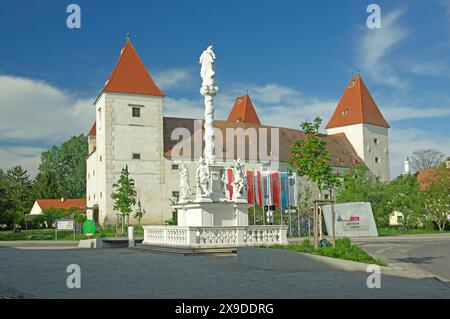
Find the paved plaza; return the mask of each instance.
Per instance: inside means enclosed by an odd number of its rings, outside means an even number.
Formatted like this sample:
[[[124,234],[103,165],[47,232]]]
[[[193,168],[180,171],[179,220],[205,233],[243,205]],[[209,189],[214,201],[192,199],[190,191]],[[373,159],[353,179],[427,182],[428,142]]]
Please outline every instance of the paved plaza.
[[[416,274],[408,275],[403,271],[390,271],[382,273],[380,289],[369,289],[366,285],[367,273],[361,272],[331,271],[289,272],[269,271],[247,268],[240,266],[235,256],[186,256],[154,253],[129,249],[56,249],[36,248],[32,249],[4,247],[0,249],[0,297],[5,298],[450,298],[450,285],[435,278],[420,276]],[[81,269],[81,289],[69,289],[66,285],[66,279],[70,274],[65,272],[68,264],[78,264]]]

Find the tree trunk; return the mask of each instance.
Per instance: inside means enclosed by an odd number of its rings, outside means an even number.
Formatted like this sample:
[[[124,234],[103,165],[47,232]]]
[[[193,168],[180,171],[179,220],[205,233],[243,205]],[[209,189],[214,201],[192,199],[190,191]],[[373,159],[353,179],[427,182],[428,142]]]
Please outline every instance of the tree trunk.
[[[323,239],[322,224],[322,212],[321,205],[318,205],[318,220],[319,240],[321,240]],[[323,199],[322,198],[321,188],[319,188],[319,200]]]
[[[121,235],[124,236],[124,228],[125,220],[125,216],[126,215],[122,214],[122,219],[121,217],[122,221],[121,230]]]

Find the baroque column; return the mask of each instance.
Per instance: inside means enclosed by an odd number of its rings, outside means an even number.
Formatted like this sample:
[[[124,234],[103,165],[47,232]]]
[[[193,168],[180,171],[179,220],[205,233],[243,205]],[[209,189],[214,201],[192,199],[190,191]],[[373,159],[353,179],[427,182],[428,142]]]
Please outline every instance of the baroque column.
[[[201,54],[200,59],[201,69],[200,73],[202,80],[202,85],[199,93],[204,97],[205,110],[204,115],[205,122],[204,123],[204,137],[205,143],[204,154],[204,158],[207,165],[215,165],[215,143],[214,120],[214,98],[217,93],[218,89],[215,83],[215,65],[214,67],[216,56],[211,45]]]

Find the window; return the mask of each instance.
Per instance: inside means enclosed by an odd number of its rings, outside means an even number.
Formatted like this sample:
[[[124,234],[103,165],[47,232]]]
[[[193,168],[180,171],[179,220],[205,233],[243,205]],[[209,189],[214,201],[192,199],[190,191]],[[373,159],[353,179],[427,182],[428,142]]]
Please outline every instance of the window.
[[[102,156],[100,154],[100,162],[102,162]]]
[[[95,170],[93,170],[93,176],[95,176]]]
[[[90,173],[88,173],[88,179],[90,179]]]
[[[374,138],[374,144],[379,144],[379,139],[378,138]]]
[[[99,123],[101,121],[101,117],[102,113],[101,112],[101,108],[99,108],[98,111],[99,119]]]
[[[140,109],[141,111],[140,107],[132,107],[132,117],[140,117]]]
[[[132,156],[133,159],[136,160],[140,160],[141,158],[141,154],[139,153],[133,153]]]
[[[377,157],[375,157],[375,163],[379,163],[379,158]]]
[[[344,116],[348,114],[348,108],[346,108],[340,113]]]
[[[172,170],[178,170],[179,169],[179,165],[178,164],[174,164],[171,166]]]
[[[177,198],[179,198],[179,191],[172,191],[172,197]]]
[[[327,194],[325,194],[325,200],[328,200],[329,199],[329,195]]]
[[[102,198],[102,192],[100,192],[100,198]]]
[[[403,216],[397,216],[397,223],[401,224],[403,221]]]

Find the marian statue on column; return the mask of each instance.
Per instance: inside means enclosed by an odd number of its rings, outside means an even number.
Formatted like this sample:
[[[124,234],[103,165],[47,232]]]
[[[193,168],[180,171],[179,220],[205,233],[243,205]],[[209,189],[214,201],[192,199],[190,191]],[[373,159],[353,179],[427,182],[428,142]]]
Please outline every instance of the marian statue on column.
[[[203,52],[200,57],[199,62],[201,66],[200,74],[202,79],[202,86],[200,92],[202,96],[209,95],[215,95],[217,92],[217,86],[215,86],[215,69],[214,65],[216,58],[216,56],[211,45],[210,45]]]

